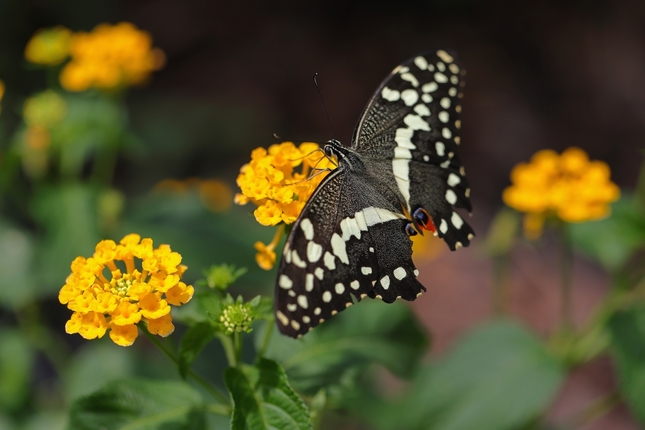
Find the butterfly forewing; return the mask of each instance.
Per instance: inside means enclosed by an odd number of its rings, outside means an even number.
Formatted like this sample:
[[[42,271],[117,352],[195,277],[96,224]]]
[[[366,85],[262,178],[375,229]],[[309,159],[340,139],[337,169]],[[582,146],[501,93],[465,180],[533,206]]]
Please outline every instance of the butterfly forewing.
[[[352,146],[384,181],[396,188],[410,213],[421,207],[430,213],[438,234],[453,250],[461,246],[467,246],[474,233],[472,229],[452,207],[459,207],[471,210],[469,198],[470,188],[462,165],[456,153],[459,137],[463,71],[452,56],[444,51],[424,53],[410,59],[399,66],[382,82],[365,109],[355,130]]]

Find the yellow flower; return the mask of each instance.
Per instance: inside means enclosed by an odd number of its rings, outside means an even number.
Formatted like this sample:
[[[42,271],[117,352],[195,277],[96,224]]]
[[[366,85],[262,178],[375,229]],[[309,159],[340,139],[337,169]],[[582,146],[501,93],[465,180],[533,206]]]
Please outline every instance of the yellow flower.
[[[327,169],[331,169],[335,166],[319,149],[318,145],[314,143],[303,143],[297,148],[291,141],[272,145],[268,151],[263,148],[257,148],[252,153],[250,162],[242,167],[237,179],[237,183],[241,191],[235,198],[236,204],[245,204],[251,201],[259,207],[254,212],[256,220],[263,225],[276,225],[282,222],[289,224],[296,220],[306,202],[327,173]],[[299,170],[294,169],[299,166]]]
[[[46,65],[55,65],[61,63],[69,54],[70,44],[72,37],[72,32],[68,29],[61,26],[48,29],[42,29],[36,32],[29,41],[25,49],[25,58],[32,63]]]
[[[168,336],[174,329],[170,312],[171,306],[179,306],[188,302],[193,297],[194,289],[179,280],[187,267],[181,265],[181,255],[172,251],[168,245],[161,245],[155,249],[152,240],[148,238],[141,239],[139,235],[131,234],[126,236],[117,244],[111,240],[104,240],[97,244],[93,256],[88,258],[78,257],[71,264],[72,271],[59,293],[59,301],[74,312],[65,327],[67,334],[78,333],[86,339],[101,338],[109,329],[111,338],[117,345],[130,346],[138,335],[136,324],[143,320],[147,325],[150,332],[162,336]]]
[[[541,235],[545,217],[552,215],[566,222],[581,222],[599,219],[608,216],[610,212],[609,204],[619,198],[620,190],[610,179],[610,170],[606,163],[599,161],[590,161],[585,151],[573,147],[566,150],[560,155],[551,150],[542,150],[533,155],[530,162],[517,164],[510,173],[512,185],[503,191],[503,200],[509,206],[526,214],[524,218],[524,231],[527,238],[535,239]]]
[[[152,47],[152,38],[147,32],[139,30],[131,23],[123,22],[115,25],[100,24],[90,33],[80,32],[73,34],[70,43],[70,55],[71,59],[62,70],[59,78],[62,87],[70,91],[83,91],[90,88],[109,89],[116,89],[128,86],[140,84],[146,81],[152,71],[160,69],[166,60],[162,51]]]

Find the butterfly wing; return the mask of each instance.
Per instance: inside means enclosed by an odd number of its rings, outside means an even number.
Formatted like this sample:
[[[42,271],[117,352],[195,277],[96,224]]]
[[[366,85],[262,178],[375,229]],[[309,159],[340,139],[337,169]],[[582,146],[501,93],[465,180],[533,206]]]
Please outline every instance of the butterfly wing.
[[[412,261],[411,241],[403,230],[408,221],[397,206],[398,200],[395,194],[383,191],[364,175],[349,171],[341,165],[323,180],[295,223],[286,241],[275,290],[277,324],[282,333],[292,337],[298,337],[308,332],[312,328],[365,297],[380,298],[387,302],[392,302],[398,298],[412,300],[426,289],[415,279],[418,273]]]
[[[439,237],[443,238],[452,250],[468,244],[475,233],[453,208],[460,207],[471,211],[469,184],[460,160],[456,152],[460,140],[459,131],[461,124],[459,119],[463,72],[450,54],[440,50],[421,54],[401,64],[383,81],[366,107],[357,125],[351,146],[359,153],[371,172],[379,176],[382,182],[391,186],[411,214],[418,208],[424,208],[431,216]]]

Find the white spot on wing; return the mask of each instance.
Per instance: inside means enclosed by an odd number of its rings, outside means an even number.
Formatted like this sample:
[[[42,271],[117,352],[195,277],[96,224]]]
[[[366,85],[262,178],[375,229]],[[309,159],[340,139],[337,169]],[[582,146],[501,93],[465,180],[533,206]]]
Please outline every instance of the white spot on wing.
[[[320,315],[321,311],[321,308],[320,307],[316,307],[314,310],[314,314],[316,315]]]
[[[438,115],[439,120],[444,123],[447,123],[449,120],[449,116],[448,112],[444,111],[441,111]]]
[[[312,241],[310,241],[307,246],[307,257],[309,261],[309,262],[314,263],[318,261],[322,255],[322,246]]]
[[[359,227],[355,218],[347,217],[341,221],[340,225],[342,232],[342,238],[346,243],[350,239],[352,235],[359,239],[361,238],[361,230]]]
[[[338,283],[335,285],[335,289],[336,293],[340,295],[344,293],[345,289],[344,285],[342,283]]]
[[[440,72],[436,72],[434,75],[434,79],[439,83],[444,83],[448,82],[448,80],[447,76]]]
[[[405,124],[409,127],[414,130],[419,130],[430,131],[430,127],[428,123],[418,115],[408,114],[403,120]]]
[[[385,87],[384,87],[381,93],[381,95],[384,99],[392,102],[395,101],[399,100],[400,96],[400,95],[399,91],[390,89],[391,88]]]
[[[388,275],[385,275],[382,279],[381,277],[380,283],[383,288],[383,289],[387,290],[389,288],[390,284],[390,279]]]
[[[307,324],[310,323],[311,320],[309,316],[305,315],[302,317],[302,321]]]
[[[297,299],[298,303],[303,309],[307,309],[308,307],[308,301],[307,297],[303,295],[299,295]]]
[[[300,221],[300,226],[307,240],[312,240],[314,236],[314,229],[313,225],[309,219],[305,218]]]
[[[410,106],[414,105],[417,101],[419,97],[419,96],[416,90],[412,89],[407,89],[401,92],[401,98],[406,105]]]
[[[410,149],[415,149],[416,147],[411,141],[414,131],[410,128],[400,128],[396,130],[395,141],[398,146]]]
[[[361,271],[364,275],[368,275],[372,273],[372,268],[370,267],[361,267]]]
[[[453,212],[451,218],[451,223],[458,229],[460,229],[462,227],[463,223],[463,221],[461,217],[455,212]]]
[[[280,310],[276,311],[276,315],[279,321],[285,326],[289,324],[289,320]]]
[[[452,136],[452,134],[449,128],[444,127],[442,130],[442,136],[447,139],[450,139]]]
[[[333,233],[331,240],[331,244],[333,253],[339,258],[339,260],[345,264],[349,264],[349,262],[346,250],[345,242],[337,233]]]
[[[450,173],[448,177],[447,182],[449,186],[453,187],[461,182],[461,180],[459,176],[453,173]]]
[[[426,59],[423,57],[419,56],[414,59],[414,61],[415,65],[419,68],[423,70],[426,70],[428,65],[428,63]]]
[[[330,291],[325,291],[322,295],[322,300],[327,303],[328,303],[331,301],[332,297],[332,295]]]
[[[435,145],[435,149],[438,155],[442,157],[445,155],[445,144],[442,142],[436,142]]]
[[[292,288],[293,284],[292,280],[286,275],[282,274],[281,273],[278,283],[280,287],[284,289],[288,289]]]
[[[457,197],[455,193],[452,189],[448,189],[445,195],[446,201],[452,205],[454,205],[457,201]]]
[[[438,50],[436,54],[437,54],[437,56],[447,63],[452,63],[454,60],[454,58],[445,51],[443,50]]]
[[[449,167],[451,160],[447,160],[442,163],[440,163],[440,167],[444,168],[444,169],[448,167]]]
[[[322,267],[317,267],[314,271],[314,276],[320,280],[322,280],[324,276],[324,269],[320,268]],[[312,287],[313,289],[313,285],[312,283]]]
[[[441,99],[440,104],[444,109],[448,109],[450,107],[451,103],[451,102],[450,98],[446,97],[445,97]]]
[[[360,282],[357,280],[355,280],[350,283],[350,287],[355,290],[358,290],[360,287]]]
[[[439,230],[442,234],[444,234],[448,231],[448,227],[447,223],[445,219],[442,219],[440,223]]]
[[[297,267],[304,268],[306,267],[306,263],[302,260],[297,252],[298,251],[294,249],[291,253],[292,255],[293,265],[294,263]]]
[[[437,62],[436,67],[437,65],[437,70],[441,71],[439,72],[444,72],[446,69],[445,64],[442,62]]]
[[[429,94],[423,93],[425,94],[422,94],[421,98],[423,102],[428,103],[432,102],[433,100],[432,96]]]
[[[300,325],[297,321],[293,320],[291,322],[291,326],[295,329],[293,330],[298,330],[300,329]]]
[[[402,79],[409,82],[415,87],[416,87],[420,84],[419,83],[415,76],[410,73],[402,73],[401,76]]]
[[[287,308],[290,312],[294,312],[297,308],[297,305],[295,304],[287,304]]]
[[[435,82],[430,82],[426,84],[424,84],[421,88],[423,93],[430,93],[436,91],[438,88],[438,84]]]
[[[335,258],[331,253],[327,252],[325,252],[324,259],[324,265],[330,270],[334,270],[336,267],[335,262]]]
[[[397,267],[393,272],[394,275],[396,279],[401,280],[406,277],[407,274],[404,268],[402,267]]]
[[[404,159],[408,160],[412,158],[412,155],[409,149],[405,148],[402,148],[398,146],[394,148],[394,158],[399,159]]]
[[[314,275],[310,273],[307,273],[305,277],[305,288],[307,292],[311,292],[313,290],[314,284]]]
[[[414,107],[414,110],[418,115],[423,116],[429,116],[431,113],[428,107],[422,104],[419,104]]]

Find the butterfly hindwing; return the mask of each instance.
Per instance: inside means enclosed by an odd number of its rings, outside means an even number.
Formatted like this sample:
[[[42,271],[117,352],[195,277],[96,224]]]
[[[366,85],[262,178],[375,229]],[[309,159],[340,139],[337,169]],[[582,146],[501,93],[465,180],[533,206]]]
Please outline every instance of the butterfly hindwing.
[[[383,195],[376,190],[369,179],[357,174],[350,175],[342,166],[328,175],[307,204],[298,220],[294,225],[285,244],[276,287],[276,315],[280,332],[295,337],[306,333],[312,328],[367,296],[373,298],[378,297],[387,302],[392,302],[399,297],[412,300],[425,289],[416,279],[417,272],[411,260],[411,242],[404,231],[407,221],[404,216],[389,199],[395,199],[396,195]]]
[[[418,55],[400,65],[383,81],[366,107],[356,128],[352,146],[383,179],[397,189],[409,212],[422,208],[429,212],[439,234],[453,250],[461,245],[467,246],[475,232],[452,208],[459,207],[471,211],[469,183],[456,151],[459,142],[462,78],[463,72],[452,56],[444,51],[436,51]]]

